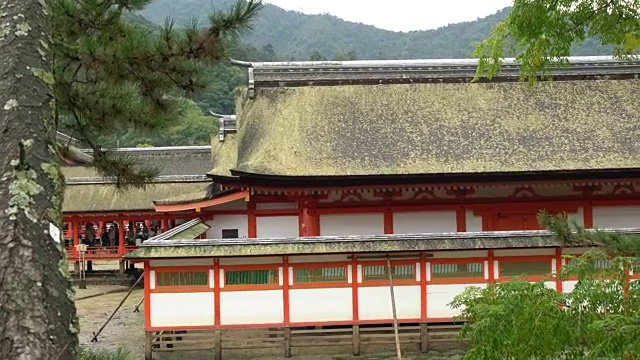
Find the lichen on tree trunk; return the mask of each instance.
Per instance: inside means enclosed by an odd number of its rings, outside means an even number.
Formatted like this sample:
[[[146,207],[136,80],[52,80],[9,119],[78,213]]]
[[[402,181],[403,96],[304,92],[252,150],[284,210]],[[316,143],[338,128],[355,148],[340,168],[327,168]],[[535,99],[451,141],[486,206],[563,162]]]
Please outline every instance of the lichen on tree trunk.
[[[48,70],[46,46],[49,20],[45,14],[45,2],[41,0],[0,0],[0,116],[0,258],[0,353],[2,359],[75,359],[78,327],[70,282],[61,265],[65,265],[63,245],[53,240],[49,234],[50,221],[60,228],[63,179],[58,167],[53,144],[55,134],[50,105],[50,90],[37,75],[39,71]]]

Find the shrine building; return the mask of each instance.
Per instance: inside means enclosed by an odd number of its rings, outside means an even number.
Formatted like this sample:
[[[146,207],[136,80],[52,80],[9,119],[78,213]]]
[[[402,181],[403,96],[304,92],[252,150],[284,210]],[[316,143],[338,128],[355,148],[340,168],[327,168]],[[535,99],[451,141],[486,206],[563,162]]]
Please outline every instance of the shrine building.
[[[477,60],[340,61],[336,62],[236,63],[247,68],[250,81],[237,97],[237,116],[221,119],[221,130],[212,142],[212,169],[207,173],[212,191],[184,193],[170,184],[165,191],[178,195],[154,201],[155,216],[165,218],[187,214],[207,214],[147,241],[125,259],[145,263],[145,329],[149,339],[162,331],[217,331],[238,328],[283,328],[287,331],[306,326],[349,326],[355,336],[360,326],[392,323],[389,267],[399,323],[423,324],[451,322],[458,314],[447,305],[467,286],[481,286],[523,275],[532,281],[543,280],[556,291],[571,291],[575,281],[560,281],[556,275],[564,263],[563,254],[580,254],[586,249],[565,247],[538,225],[537,212],[565,213],[584,227],[627,233],[639,233],[640,205],[640,61],[617,61],[609,57],[575,57],[567,67],[552,69],[555,81],[541,81],[533,87],[519,81],[519,66],[507,59],[500,75],[473,84]],[[100,213],[104,208],[73,207],[74,214]],[[123,205],[119,211],[142,211]]]
[[[117,190],[114,181],[99,175],[91,165],[93,161],[92,151],[83,149],[78,141],[64,134],[58,133],[58,141],[65,151],[62,168],[67,184],[64,195],[63,210],[64,233],[68,260],[75,263],[77,272],[79,255],[75,246],[81,243],[89,244],[85,258],[91,265],[91,261],[120,261],[120,271],[124,271],[123,256],[137,248],[136,234],[140,228],[146,228],[152,235],[164,232],[178,225],[203,215],[193,211],[165,214],[156,212],[154,201],[161,200],[169,201],[173,198],[196,193],[206,194],[214,186],[205,174],[211,168],[211,148],[207,146],[133,148],[122,148],[113,150],[114,154],[132,157],[142,166],[152,166],[158,169],[160,174],[156,180],[142,189]],[[89,241],[87,229],[90,225],[94,230],[94,239]],[[110,236],[103,236],[110,231],[115,233]]]

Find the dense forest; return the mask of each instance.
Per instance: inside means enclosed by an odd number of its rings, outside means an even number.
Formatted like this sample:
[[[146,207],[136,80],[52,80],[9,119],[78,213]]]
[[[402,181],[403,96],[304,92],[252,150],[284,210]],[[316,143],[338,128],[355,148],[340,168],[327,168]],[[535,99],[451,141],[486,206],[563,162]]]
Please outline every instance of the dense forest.
[[[492,27],[506,16],[510,9],[506,8],[490,16],[472,21],[449,25],[435,30],[404,32],[393,32],[358,23],[349,22],[331,15],[308,15],[293,11],[288,11],[266,3],[254,23],[253,31],[241,38],[231,54],[234,58],[249,61],[387,59],[446,58],[471,58],[475,42],[487,38]],[[103,145],[107,147],[199,145],[209,145],[211,133],[217,131],[217,119],[205,114],[210,110],[218,113],[229,114],[234,112],[234,91],[236,87],[244,85],[246,80],[244,69],[226,64],[212,68],[209,72],[211,87],[192,102],[186,102],[183,115],[173,126],[150,133],[136,132],[124,128],[118,138],[102,138]],[[225,10],[234,0],[156,0],[141,12],[128,16],[128,21],[153,29],[163,25],[167,17],[174,19],[177,26],[183,26],[195,19],[206,25],[206,15],[218,10]],[[610,53],[610,48],[599,45],[597,41],[589,39],[572,50],[575,55],[597,55]]]
[[[308,15],[294,11],[287,11],[273,5],[266,4],[254,22],[253,32],[245,36],[243,42],[256,48],[261,48],[270,44],[280,60],[308,60],[315,52],[327,59],[337,58],[352,51],[360,59],[388,59],[445,58],[466,58],[471,56],[474,42],[482,40],[488,36],[492,27],[509,13],[510,9],[506,8],[492,15],[472,21],[449,25],[435,30],[404,32],[396,32],[379,29],[373,26],[350,22],[328,14],[318,15]],[[178,25],[184,25],[194,18],[204,24],[212,8],[224,9],[235,0],[156,0],[140,13],[147,19],[158,24],[163,24],[166,17],[171,16]],[[594,41],[588,41],[574,48],[575,55],[610,53],[609,49],[601,47]]]

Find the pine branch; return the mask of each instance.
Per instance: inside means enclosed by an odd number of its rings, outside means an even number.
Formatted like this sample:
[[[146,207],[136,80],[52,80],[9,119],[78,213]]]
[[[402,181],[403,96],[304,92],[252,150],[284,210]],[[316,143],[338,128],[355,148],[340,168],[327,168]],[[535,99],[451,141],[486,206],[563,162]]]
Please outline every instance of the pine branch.
[[[157,32],[124,22],[123,17],[128,12],[143,8],[151,0],[54,0],[53,12],[56,31],[52,44],[56,54],[55,97],[61,114],[66,115],[69,122],[66,126],[94,151],[94,165],[102,176],[114,179],[117,187],[122,188],[129,186],[142,187],[159,173],[155,169],[135,163],[134,159],[121,156],[101,148],[96,141],[98,137],[116,133],[124,128],[151,130],[174,122],[183,107],[182,97],[195,95],[208,87],[205,73],[207,66],[218,63],[227,57],[227,50],[234,37],[251,29],[251,22],[263,4],[258,0],[239,0],[226,12],[215,12],[210,16],[208,29],[200,29],[196,23],[186,30],[176,30],[172,21],[167,20],[164,30]]]
[[[566,246],[590,246],[597,245],[603,248],[606,253],[612,256],[625,256],[640,257],[640,236],[636,235],[623,235],[595,230],[593,231],[587,231],[572,219],[570,219],[566,213],[562,213],[554,215],[542,210],[538,215],[538,220],[541,225],[551,232]]]

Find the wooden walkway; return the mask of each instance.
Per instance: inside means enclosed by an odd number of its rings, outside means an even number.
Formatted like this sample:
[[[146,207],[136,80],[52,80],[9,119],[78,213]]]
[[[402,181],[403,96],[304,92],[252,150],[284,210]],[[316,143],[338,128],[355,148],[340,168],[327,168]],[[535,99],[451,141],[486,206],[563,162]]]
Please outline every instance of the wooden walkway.
[[[393,349],[395,344],[393,326],[389,325],[381,325],[305,328],[256,329],[230,330],[190,331],[181,333],[173,332],[148,332],[146,338],[146,352],[145,359],[151,360],[153,353],[180,351],[210,351],[215,353],[215,360],[221,360],[223,351],[262,349],[282,349],[282,354],[286,357],[292,357],[296,348],[323,348],[344,349],[344,353],[350,352],[355,356],[359,355],[364,348],[372,347]],[[403,348],[410,348],[425,353],[432,349],[439,349],[465,346],[457,337],[462,324],[414,324],[399,326],[399,337]]]

